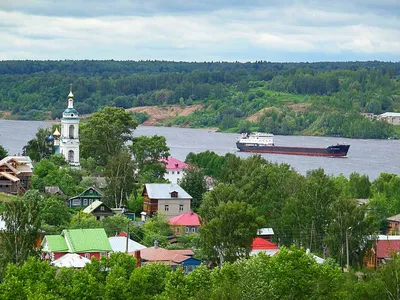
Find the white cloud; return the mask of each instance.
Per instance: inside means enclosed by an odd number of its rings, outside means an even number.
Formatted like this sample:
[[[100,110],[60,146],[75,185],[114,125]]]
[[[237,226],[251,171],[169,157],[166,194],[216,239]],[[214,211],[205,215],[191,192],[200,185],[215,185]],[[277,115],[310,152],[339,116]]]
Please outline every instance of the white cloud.
[[[113,15],[96,17],[44,16],[8,10],[0,5],[0,38],[2,42],[0,46],[0,59],[160,59],[183,60],[244,60],[267,59],[270,54],[279,53],[279,57],[287,53],[287,60],[292,60],[297,54],[302,57],[309,53],[310,61],[319,54],[335,57],[348,53],[374,59],[374,55],[400,59],[400,23],[396,15],[382,15],[371,10],[364,10],[359,12],[340,10],[336,7],[305,6],[298,3],[284,6],[267,6],[252,8],[246,10],[233,6],[228,9],[222,8],[218,10],[183,14],[163,13],[148,15]],[[36,0],[31,6],[38,8],[45,2]],[[386,0],[384,4],[390,7],[396,3]],[[149,2],[148,8],[154,9],[154,2]],[[128,0],[126,5],[133,5]]]

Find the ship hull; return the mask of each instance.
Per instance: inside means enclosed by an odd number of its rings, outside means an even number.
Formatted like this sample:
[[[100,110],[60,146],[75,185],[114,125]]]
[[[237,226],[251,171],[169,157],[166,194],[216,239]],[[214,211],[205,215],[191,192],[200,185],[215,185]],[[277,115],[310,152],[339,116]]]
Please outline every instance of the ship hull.
[[[341,145],[331,146],[324,148],[300,147],[274,146],[269,146],[254,144],[243,143],[237,142],[236,145],[239,150],[245,152],[263,153],[280,154],[293,155],[316,156],[341,157],[346,157],[350,146],[348,145]]]

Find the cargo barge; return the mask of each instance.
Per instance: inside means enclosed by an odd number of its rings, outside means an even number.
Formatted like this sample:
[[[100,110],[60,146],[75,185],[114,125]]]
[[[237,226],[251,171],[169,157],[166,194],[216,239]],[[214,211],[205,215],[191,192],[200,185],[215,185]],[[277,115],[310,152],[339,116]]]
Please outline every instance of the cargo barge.
[[[253,133],[243,133],[241,137],[239,137],[236,143],[237,148],[241,151],[246,152],[265,153],[282,154],[295,155],[318,156],[343,157],[347,156],[350,145],[339,144],[326,147],[327,148],[304,147],[282,146],[276,146],[274,143],[274,135],[272,134],[255,132]]]

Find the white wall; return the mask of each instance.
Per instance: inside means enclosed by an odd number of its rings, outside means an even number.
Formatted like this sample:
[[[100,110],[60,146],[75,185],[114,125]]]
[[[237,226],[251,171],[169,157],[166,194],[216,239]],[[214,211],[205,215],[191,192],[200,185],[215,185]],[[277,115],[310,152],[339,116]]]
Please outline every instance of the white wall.
[[[184,170],[176,170],[174,171],[167,171],[164,176],[164,178],[168,180],[172,183],[175,184],[179,184],[182,179],[184,175]]]

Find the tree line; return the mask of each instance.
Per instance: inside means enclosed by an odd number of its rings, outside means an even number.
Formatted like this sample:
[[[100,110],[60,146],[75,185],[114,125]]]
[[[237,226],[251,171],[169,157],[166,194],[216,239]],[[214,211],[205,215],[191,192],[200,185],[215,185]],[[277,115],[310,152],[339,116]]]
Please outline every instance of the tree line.
[[[292,104],[304,103],[313,104],[306,117],[308,123],[313,123],[316,130],[303,129],[301,125],[296,127],[295,133],[330,134],[329,130],[325,133],[321,132],[322,126],[310,116],[323,110],[330,115],[338,111],[349,122],[353,120],[363,128],[362,124],[354,116],[361,112],[372,112],[377,114],[382,112],[399,109],[399,64],[382,62],[312,63],[290,63],[284,64],[264,62],[244,63],[226,63],[222,62],[194,63],[154,61],[124,62],[108,61],[4,61],[0,63],[0,110],[11,111],[14,118],[34,120],[59,118],[65,106],[66,87],[72,82],[76,96],[76,109],[82,114],[92,113],[107,106],[127,108],[141,106],[178,104],[183,106],[195,103],[204,105],[202,109],[184,118],[179,117],[169,120],[165,125],[180,125],[196,127],[219,127],[223,130],[238,130],[247,118],[266,107],[275,107],[279,110]],[[379,137],[386,138],[392,133],[386,135],[385,130],[377,129]],[[258,120],[252,125],[260,130],[266,130]],[[367,121],[372,128],[380,128],[381,124]],[[299,114],[294,114],[295,123],[302,122]],[[364,137],[364,135],[347,134],[351,137]],[[284,134],[293,134],[291,130],[283,130]]]

